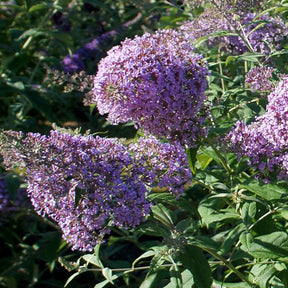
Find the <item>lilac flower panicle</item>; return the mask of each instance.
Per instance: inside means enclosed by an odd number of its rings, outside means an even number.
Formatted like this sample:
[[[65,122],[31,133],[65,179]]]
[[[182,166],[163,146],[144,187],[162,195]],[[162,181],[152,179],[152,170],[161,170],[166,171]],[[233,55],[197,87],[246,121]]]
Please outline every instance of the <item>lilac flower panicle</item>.
[[[249,71],[246,75],[245,83],[252,89],[257,90],[263,92],[270,92],[275,88],[274,84],[271,80],[273,76],[273,72],[276,70],[272,67],[268,67],[264,66],[260,67],[256,66],[249,70]]]
[[[230,26],[228,22],[224,17],[222,13],[221,15],[217,10],[211,9],[205,9],[205,11],[198,17],[191,21],[187,21],[177,28],[180,33],[181,33],[193,43],[197,41],[199,38],[206,37],[210,34],[221,31],[226,31],[230,30]],[[219,37],[212,36],[208,38],[207,42],[209,47],[213,47],[219,45],[221,42]],[[222,46],[223,46],[227,43],[223,43]]]
[[[162,143],[157,139],[152,136],[145,138],[140,138],[137,142],[130,145],[129,150],[133,152],[134,158],[150,172],[148,183],[150,182],[153,186],[158,186],[161,188],[166,187],[170,193],[179,196],[183,194],[185,187],[192,179],[192,175],[184,148],[179,144]]]
[[[204,93],[207,87],[206,77],[208,73],[208,68],[202,57],[198,54],[193,53],[193,49],[189,41],[175,30],[161,30],[152,35],[147,33],[140,37],[136,36],[133,40],[127,39],[117,46],[108,51],[108,56],[101,60],[98,67],[98,72],[94,80],[94,95],[85,101],[89,104],[96,103],[100,114],[108,114],[109,123],[115,124],[133,121],[136,127],[141,129],[160,138],[164,137],[170,141],[177,142],[190,146],[195,144],[198,138],[203,136],[205,132],[201,126],[205,119],[199,112],[206,97]]]
[[[259,9],[263,3],[260,2],[262,1],[254,0],[227,0],[223,1],[220,1],[224,4],[223,7],[223,12],[227,11],[227,10],[231,13],[239,13],[240,15],[244,12],[247,12],[252,10]]]
[[[249,125],[247,125],[242,122],[237,122],[235,126],[227,137],[227,139],[231,148],[239,157],[248,156],[250,165],[254,167],[260,174],[265,176],[268,180],[270,172],[275,172],[279,179],[288,179],[288,167],[287,163],[288,157],[287,151],[288,145],[288,79],[286,76],[279,84],[268,96],[268,104],[266,108],[266,113],[261,116],[257,117],[255,122]]]
[[[24,161],[28,186],[27,191],[33,205],[37,213],[43,216],[47,215],[57,223],[63,232],[63,238],[73,245],[71,249],[92,250],[95,245],[102,240],[103,236],[110,231],[109,226],[125,227],[134,227],[143,221],[150,210],[150,204],[146,199],[146,187],[141,179],[145,173],[142,167],[135,165],[125,146],[116,139],[107,139],[98,137],[63,134],[57,131],[51,131],[49,136],[42,135],[35,133],[28,133],[25,137],[21,138],[16,134],[18,145],[11,149],[9,153],[20,155],[22,167]],[[8,147],[1,146],[0,150],[5,160],[7,167],[11,167],[16,156],[9,156]],[[11,139],[15,138],[15,132],[5,131],[6,136]]]
[[[74,55],[68,55],[63,59],[62,64],[63,69],[65,73],[73,74],[75,72],[79,72],[85,70],[85,66],[84,62],[88,60],[98,62],[102,57],[106,56],[106,52],[112,47],[116,40],[118,43],[123,37],[130,27],[136,24],[141,19],[141,15],[139,13],[135,18],[121,25],[114,30],[105,33],[98,36],[90,42],[86,43],[82,47],[75,51]]]
[[[239,23],[233,19],[233,15],[230,15],[231,18],[229,22],[224,16],[214,9],[207,9],[200,16],[192,21],[188,21],[179,27],[179,30],[188,38],[193,42],[197,41],[200,38],[216,32],[223,31],[234,34],[236,35],[215,36],[211,35],[206,42],[209,47],[214,47],[220,45],[221,50],[228,54],[238,55],[247,52],[251,52],[243,40],[246,35],[253,51],[265,55],[270,55],[273,49],[280,50],[285,39],[287,39],[288,29],[284,22],[279,17],[273,18],[266,14],[260,16],[256,18],[256,14],[251,12],[242,13],[240,19]],[[243,39],[237,35],[235,29],[242,35]]]
[[[213,1],[205,0],[184,0],[182,4],[188,4],[191,9],[199,8],[200,6],[204,7],[206,4],[210,4],[217,5],[217,7],[222,10],[221,11],[225,12],[229,11],[230,12],[239,13],[253,9],[256,9],[261,7],[261,1],[253,0],[216,0],[211,3]]]
[[[93,60],[97,59],[97,61],[101,58],[106,55],[106,50],[112,47],[113,40],[117,35],[117,31],[110,31],[97,37],[90,42],[86,43],[82,47],[75,51],[74,55],[69,55],[65,56],[62,62],[62,66],[65,73],[73,74],[75,72],[85,71],[86,67],[84,63],[87,59]]]
[[[62,65],[66,73],[73,73],[76,71],[84,71],[85,69],[85,65],[82,59],[81,58],[78,54],[75,54],[71,56],[70,55],[65,57],[63,60]]]
[[[146,216],[150,211],[151,204],[146,198],[149,188],[157,186],[166,188],[173,194],[178,197],[183,193],[185,186],[192,178],[184,148],[179,144],[162,143],[154,137],[142,138],[132,144],[124,146],[119,139],[76,135],[71,135],[63,131],[51,131],[48,136],[37,133],[27,133],[25,137],[21,132],[4,131],[0,134],[1,146],[0,152],[3,156],[6,167],[11,168],[17,165],[26,169],[26,181],[28,185],[27,191],[36,212],[40,215],[50,217],[59,225],[63,233],[63,238],[72,244],[72,248],[84,251],[93,249],[96,244],[102,241],[105,234],[109,234],[111,226],[126,228],[134,227],[144,221]]]

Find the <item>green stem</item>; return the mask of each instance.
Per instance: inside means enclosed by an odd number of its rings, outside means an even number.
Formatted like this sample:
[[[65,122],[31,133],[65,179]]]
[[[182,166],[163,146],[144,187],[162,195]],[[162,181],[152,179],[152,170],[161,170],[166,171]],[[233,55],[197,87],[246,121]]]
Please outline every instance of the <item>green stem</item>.
[[[219,69],[220,76],[221,74],[223,77],[223,72],[220,56],[220,46],[218,52],[218,57],[219,65],[218,63]],[[224,79],[222,77],[220,81],[221,81],[222,91],[223,96],[225,92],[226,91]]]
[[[240,28],[237,28],[227,15],[227,13],[223,12],[223,11],[216,2],[217,1],[211,0],[212,3],[220,13],[224,15],[225,18],[231,26],[236,34],[239,36],[251,53],[256,54],[254,49],[251,44],[240,22]],[[259,59],[257,56],[257,61],[260,66],[263,66]],[[243,33],[240,33],[240,29],[241,31]]]
[[[213,250],[206,247],[200,247],[200,246],[198,247],[207,252],[215,258],[219,260],[227,267],[237,275],[239,279],[243,280],[242,281],[247,283],[250,287],[254,287],[253,283],[252,283],[238,270],[227,260],[222,256],[218,254],[214,251]]]
[[[142,267],[124,268],[111,268],[110,270],[113,272],[119,272],[130,273],[136,271],[148,270],[152,267],[150,266],[140,266]],[[104,269],[98,268],[88,268],[84,270],[87,271],[101,272]],[[175,265],[173,264],[163,264],[158,266],[161,268],[162,267],[167,267],[169,268]],[[178,267],[183,265],[181,265],[181,264],[177,264]]]

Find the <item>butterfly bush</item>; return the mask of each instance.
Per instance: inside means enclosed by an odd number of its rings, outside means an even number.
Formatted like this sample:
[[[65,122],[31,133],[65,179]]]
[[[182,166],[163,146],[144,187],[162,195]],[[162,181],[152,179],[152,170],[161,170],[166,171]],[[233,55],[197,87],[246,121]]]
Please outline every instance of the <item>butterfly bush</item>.
[[[274,73],[275,69],[276,68],[263,66],[259,67],[257,66],[252,68],[251,68],[247,74],[246,75],[245,83],[252,89],[257,90],[263,92],[271,91],[275,88],[274,84],[271,80],[273,76],[273,71]]]
[[[142,36],[137,36],[133,39],[127,39],[117,46],[108,51],[108,56],[101,60],[98,67],[98,72],[94,80],[94,93],[91,98],[86,98],[86,104],[96,104],[101,115],[108,114],[109,123],[115,124],[133,121],[136,127],[142,129],[148,134],[153,134],[159,138],[165,137],[168,141],[175,142],[190,146],[194,145],[197,140],[206,133],[201,126],[205,119],[199,112],[206,97],[204,93],[207,87],[206,77],[208,73],[208,68],[201,55],[193,53],[193,48],[188,40],[177,32],[172,30],[162,30],[153,34],[146,33]]]
[[[205,0],[184,0],[182,4],[188,4],[191,9],[199,8],[200,6],[204,7],[206,4],[210,4],[217,5],[217,7],[224,11],[228,11],[227,10],[235,12],[241,12],[249,10],[254,8],[259,8],[261,4],[261,1],[253,0]]]
[[[273,49],[279,50],[282,48],[283,42],[287,37],[288,30],[284,22],[279,17],[273,18],[266,14],[256,17],[257,14],[250,12],[240,14],[239,21],[233,20],[233,15],[227,16],[231,18],[227,19],[224,14],[214,9],[207,9],[200,16],[192,21],[186,22],[178,28],[181,32],[193,42],[197,41],[199,38],[204,37],[215,32],[216,34],[208,37],[207,43],[208,47],[215,47],[219,45],[222,51],[228,54],[239,55],[252,50],[255,52],[266,55],[270,55]],[[220,30],[228,35],[216,35]],[[256,29],[259,24],[260,26]]]
[[[134,227],[144,220],[145,215],[149,213],[150,205],[145,198],[146,188],[141,179],[144,172],[142,167],[135,165],[125,146],[115,139],[107,139],[98,137],[62,134],[57,131],[51,131],[49,136],[41,135],[37,133],[28,133],[26,137],[21,138],[21,133],[6,132],[6,136],[17,144],[10,149],[8,142],[6,148],[1,148],[7,167],[19,162],[20,166],[26,166],[26,176],[28,185],[27,192],[37,213],[43,216],[47,215],[52,219],[57,222],[63,232],[63,238],[73,245],[72,249],[91,250],[102,238],[105,234],[110,232],[109,226],[124,227]]]
[[[144,167],[151,172],[150,179],[152,186],[157,186],[161,188],[167,187],[169,192],[179,196],[184,192],[185,185],[189,183],[190,179],[192,179],[192,175],[185,151],[180,144],[176,144],[172,145],[168,143],[162,143],[154,137],[150,136],[151,137],[141,138],[136,142],[130,145],[129,149],[133,154],[135,159]]]
[[[228,9],[235,13],[240,13],[246,11],[252,10],[253,9],[257,9],[261,7],[261,4],[265,4],[260,2],[262,1],[254,0],[225,0],[227,1],[222,1],[220,2],[225,2],[224,5],[224,9]]]
[[[150,211],[150,204],[146,199],[147,189],[156,183],[156,184],[169,186],[169,190],[179,196],[183,191],[182,185],[188,182],[192,176],[188,171],[188,164],[183,148],[167,144],[163,144],[154,138],[147,140],[140,140],[139,145],[135,144],[129,148],[116,139],[76,135],[62,134],[58,131],[51,131],[48,136],[37,133],[28,133],[25,137],[21,132],[9,131],[4,131],[1,136],[1,153],[7,168],[12,168],[16,165],[26,169],[26,178],[28,185],[27,192],[37,213],[43,216],[47,216],[56,221],[63,233],[63,238],[72,244],[72,250],[92,250],[95,245],[101,242],[105,234],[110,234],[110,226],[125,228],[134,227],[144,221],[146,216]],[[148,159],[151,162],[147,165],[143,162]]]
[[[268,95],[268,104],[266,108],[266,113],[256,118],[256,121],[249,125],[247,125],[242,121],[237,122],[234,128],[229,134],[227,138],[231,148],[239,157],[248,156],[250,165],[257,169],[260,175],[264,175],[269,181],[269,172],[276,172],[279,179],[288,179],[288,119],[288,78],[284,78],[275,89],[273,92]]]

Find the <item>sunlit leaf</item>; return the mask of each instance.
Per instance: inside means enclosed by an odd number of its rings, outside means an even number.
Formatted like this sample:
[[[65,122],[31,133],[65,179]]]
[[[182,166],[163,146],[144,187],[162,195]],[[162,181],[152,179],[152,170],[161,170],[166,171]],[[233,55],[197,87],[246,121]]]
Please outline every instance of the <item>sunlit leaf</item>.
[[[212,281],[211,274],[211,270],[207,260],[203,253],[201,249],[197,247],[189,245],[185,246],[184,251],[179,255],[179,259],[183,266],[190,271],[193,275],[194,281],[195,281],[195,285],[199,288],[204,288],[211,287]]]

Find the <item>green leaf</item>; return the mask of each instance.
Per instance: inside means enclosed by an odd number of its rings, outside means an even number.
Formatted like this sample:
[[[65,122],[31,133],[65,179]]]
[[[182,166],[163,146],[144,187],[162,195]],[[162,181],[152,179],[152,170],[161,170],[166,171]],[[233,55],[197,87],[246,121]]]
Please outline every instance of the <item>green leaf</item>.
[[[159,203],[169,204],[183,209],[188,211],[194,214],[198,213],[197,212],[194,206],[188,201],[183,197],[181,197],[177,199],[175,199],[175,196],[170,194],[171,193],[152,193],[147,196],[148,200],[152,202]]]
[[[277,211],[277,213],[280,217],[280,219],[282,218],[286,220],[288,220],[288,207],[282,207],[281,209]]]
[[[214,148],[208,147],[202,147],[204,146],[200,147],[200,151],[205,155],[211,158],[217,162],[217,163],[221,163],[221,162],[218,156],[214,150],[212,149]]]
[[[179,270],[179,269],[175,263],[174,264],[176,265],[172,265],[169,271],[170,279],[170,283],[163,287],[165,288],[182,288],[182,279],[181,274]]]
[[[215,287],[218,287],[219,285],[219,288],[221,287],[222,288],[251,288],[251,287],[248,283],[244,282],[228,283],[215,280],[212,282],[216,284]],[[216,286],[217,284],[218,286]]]
[[[287,189],[275,184],[264,184],[257,181],[250,180],[250,181],[239,185],[239,189],[243,188],[259,196],[264,199],[269,201],[274,200],[278,200],[280,199],[287,194]]]
[[[139,231],[144,234],[146,235],[163,237],[167,236],[167,238],[170,234],[170,227],[165,226],[158,222],[145,222],[144,224],[143,222],[139,228]]]
[[[287,5],[286,7],[284,6],[280,6],[282,7],[278,7],[275,11],[275,14],[280,13],[278,12],[283,12],[288,10],[288,9]]]
[[[60,264],[62,266],[70,272],[71,271],[75,270],[79,268],[79,264],[75,262],[68,261],[63,257],[58,257],[58,261]],[[78,275],[74,276],[75,277]]]
[[[197,152],[199,148],[199,146],[195,148],[190,148],[186,149],[186,152],[188,160],[189,166],[193,174],[197,173],[196,172]]]
[[[41,31],[39,28],[33,28],[26,30],[18,39],[18,41],[25,39],[31,36],[36,36],[45,34],[46,32]]]
[[[28,13],[32,13],[37,11],[51,8],[54,6],[50,3],[43,3],[41,4],[37,4],[29,8]]]
[[[198,235],[196,236],[186,237],[188,244],[199,247],[204,249],[206,248],[210,250],[219,251],[220,247],[219,243],[215,241],[210,237],[202,235]]]
[[[113,283],[113,279],[112,270],[110,268],[106,267],[102,269],[102,274],[111,284],[115,284]]]
[[[238,58],[236,57],[238,56],[234,56],[230,55],[226,58],[225,64],[226,66],[232,61]]]
[[[241,217],[245,226],[248,227],[251,225],[256,214],[256,203],[254,202],[245,202],[242,207],[241,212]]]
[[[87,255],[83,255],[82,258],[83,259],[89,264],[90,263],[96,266],[96,267],[103,268],[103,265],[99,257],[98,257],[94,254],[85,254]]]
[[[194,283],[195,284],[193,275],[189,269],[185,269],[181,274],[182,280],[182,288],[189,288],[193,287]]]
[[[68,287],[66,286],[75,278],[83,272],[77,272],[75,273],[69,277],[64,286],[64,287]]]
[[[232,79],[217,72],[213,71],[211,73],[212,77],[213,75],[216,79],[217,78],[225,80],[229,82],[233,82],[233,81]]]
[[[211,162],[212,160],[213,162],[213,158],[205,154],[199,154],[201,155],[197,155],[197,159],[199,162],[202,170],[205,170]]]
[[[94,288],[102,288],[111,283],[109,280],[105,280],[95,285]],[[122,273],[118,274],[116,274],[111,277],[111,279],[112,281],[117,279],[118,278],[124,274]]]
[[[156,204],[158,205],[152,206],[152,208],[151,208],[153,215],[153,217],[158,220],[163,224],[168,227],[172,227],[177,218],[176,214],[172,211],[171,211],[162,204],[160,203]]]
[[[221,213],[219,212],[221,208],[218,203],[221,203],[219,198],[215,198],[211,199],[212,198],[206,198],[200,202],[200,204],[198,208],[198,211],[201,216],[201,220],[202,224],[208,227],[209,227],[210,224],[217,222],[224,221],[222,220],[240,219],[240,218],[239,214],[233,211],[233,210]]]
[[[278,272],[276,268],[274,263],[272,264],[255,264],[250,271],[248,279],[253,283],[257,284],[259,287],[260,288],[267,288],[268,282],[275,274],[277,272]]]
[[[179,260],[185,268],[189,270],[192,274],[194,279],[195,285],[198,288],[204,288],[211,287],[212,281],[211,274],[211,270],[207,260],[203,253],[201,249],[195,246],[189,245],[185,246],[185,247],[183,252],[179,254]]]
[[[74,45],[73,38],[71,35],[71,34],[58,31],[48,31],[45,36],[48,37],[48,36],[52,38],[50,39],[56,39],[60,42],[69,47]]]
[[[230,231],[223,241],[221,247],[221,251],[224,253],[222,254],[227,254],[235,243],[238,241],[240,234],[246,230],[245,226],[241,223],[232,229],[230,229]]]
[[[25,90],[25,87],[23,83],[24,82],[19,81],[12,83],[13,82],[8,82],[7,84],[12,87],[18,90],[22,90],[21,91]]]
[[[144,280],[139,288],[148,288],[152,287],[153,284],[157,278],[158,274],[154,273],[155,274],[150,275]]]
[[[226,32],[224,29],[223,31],[219,31],[205,35],[205,36],[198,38],[195,44],[195,48],[196,47],[202,44],[202,42],[207,40],[211,38],[226,36],[239,36],[234,32],[235,33],[226,30]]]
[[[193,228],[193,222],[194,222],[192,218],[190,217],[186,217],[188,218],[185,218],[177,223],[176,228],[177,231],[180,231],[184,233],[188,231],[189,231],[193,230],[194,226]]]
[[[277,274],[277,276],[280,280],[281,278],[282,283],[283,283],[285,288],[287,288],[288,286],[288,276],[287,271],[287,267],[286,265],[286,269],[284,269]]]
[[[135,265],[141,260],[147,258],[153,257],[155,255],[155,251],[151,250],[149,250],[147,251],[141,255],[136,259],[134,261],[132,264],[132,269],[134,269]]]
[[[159,288],[159,284],[163,278],[165,278],[169,276],[167,272],[167,269],[161,269],[157,270],[157,272],[150,275],[147,275],[147,276],[143,282],[141,284],[139,288]]]
[[[283,258],[287,257],[288,253],[288,237],[287,233],[278,231],[268,234],[256,237],[253,239],[252,233],[241,233],[240,240],[242,244],[241,249],[256,258],[274,259]]]
[[[241,55],[233,56],[235,55],[229,55],[226,59],[225,65],[227,66],[231,61],[237,60],[253,62],[258,62],[258,58],[262,57],[265,55],[258,53],[252,53],[248,52]]]
[[[150,267],[148,273],[147,272],[147,277],[153,274],[159,270],[161,265],[166,261],[166,255],[170,254],[168,253],[169,247],[167,246],[161,246],[163,247],[159,247],[154,251],[156,252],[154,257],[152,259],[150,263]]]
[[[242,250],[247,251],[250,249],[250,248],[252,244],[254,239],[252,234],[251,233],[246,231],[241,234],[239,239],[242,244],[244,249]]]

